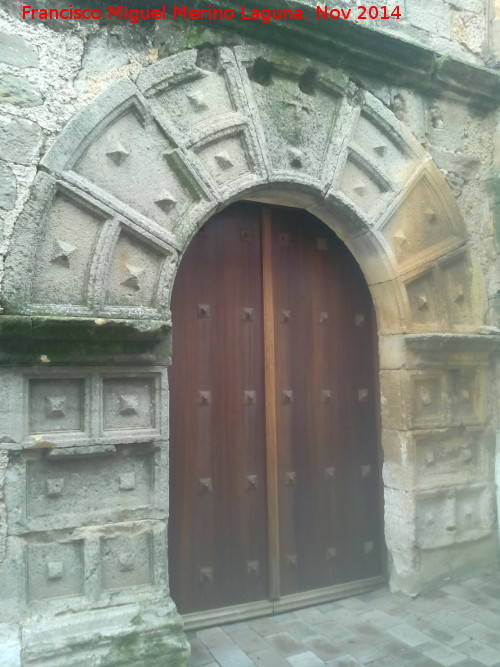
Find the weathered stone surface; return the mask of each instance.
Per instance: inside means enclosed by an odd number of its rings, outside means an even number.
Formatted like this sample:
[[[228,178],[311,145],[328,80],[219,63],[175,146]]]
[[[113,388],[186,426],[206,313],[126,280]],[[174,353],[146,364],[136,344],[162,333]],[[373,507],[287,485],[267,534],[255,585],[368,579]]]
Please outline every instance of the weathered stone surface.
[[[38,154],[42,139],[42,132],[40,127],[35,123],[28,120],[6,115],[0,115],[0,154],[3,159],[24,165],[29,165]]]
[[[24,77],[7,74],[0,74],[0,104],[10,104],[22,107],[28,107],[39,106],[44,102],[40,91]]]
[[[17,193],[16,178],[11,169],[7,165],[0,163],[0,208],[7,210],[9,210],[13,208],[15,204]]]
[[[34,67],[38,67],[39,63],[38,55],[35,47],[31,45],[22,37],[18,35],[6,33],[0,33],[0,62],[20,68]]]

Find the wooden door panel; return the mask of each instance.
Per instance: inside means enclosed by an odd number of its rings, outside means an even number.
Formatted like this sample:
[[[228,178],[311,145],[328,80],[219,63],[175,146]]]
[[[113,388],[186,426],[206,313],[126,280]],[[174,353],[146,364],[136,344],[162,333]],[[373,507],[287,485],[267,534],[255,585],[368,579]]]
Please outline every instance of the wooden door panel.
[[[255,207],[244,207],[236,215],[232,207],[215,217],[193,240],[181,263],[174,289],[172,304],[174,333],[172,366],[170,370],[171,394],[171,469],[170,548],[172,594],[182,612],[215,608],[267,598],[267,543],[262,314],[261,256],[259,210]]]
[[[370,566],[379,552],[378,534],[377,471],[377,427],[375,411],[371,300],[359,268],[339,240],[318,221],[304,212],[291,209],[274,209],[273,214],[273,262],[276,345],[276,385],[280,538],[281,592],[285,595],[360,579],[380,571],[380,560]]]
[[[378,576],[382,570],[380,475],[378,463],[377,384],[375,320],[370,294],[357,263],[336,236],[318,220],[300,209],[268,208],[261,222],[261,206],[240,202],[217,215],[195,236],[182,261],[174,288],[172,303],[174,334],[173,365],[170,371],[171,393],[171,494],[169,544],[172,595],[182,613],[207,610],[292,595]]]

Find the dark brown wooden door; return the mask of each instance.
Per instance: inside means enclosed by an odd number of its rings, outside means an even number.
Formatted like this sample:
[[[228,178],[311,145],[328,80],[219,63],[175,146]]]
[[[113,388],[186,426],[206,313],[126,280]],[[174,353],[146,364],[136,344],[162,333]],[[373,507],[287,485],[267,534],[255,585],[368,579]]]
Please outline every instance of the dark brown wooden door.
[[[374,315],[370,295],[358,265],[338,238],[322,223],[304,211],[239,202],[216,216],[196,235],[183,258],[174,287],[172,310],[174,331],[173,364],[170,370],[170,512],[169,545],[171,593],[182,614],[281,598],[376,577],[382,572]]]

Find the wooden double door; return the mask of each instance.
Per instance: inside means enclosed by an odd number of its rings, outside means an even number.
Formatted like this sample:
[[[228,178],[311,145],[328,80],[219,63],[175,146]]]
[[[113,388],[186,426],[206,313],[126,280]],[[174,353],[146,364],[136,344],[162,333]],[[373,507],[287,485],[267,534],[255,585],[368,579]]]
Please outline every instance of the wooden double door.
[[[304,211],[242,202],[231,206],[208,222],[193,239],[180,265],[172,299],[173,337],[173,364],[170,370],[170,495],[169,552],[171,593],[181,613],[209,621],[212,613],[232,618],[325,600],[373,586],[382,581],[383,558],[377,414],[375,322],[371,298],[360,269],[344,245],[323,223]]]

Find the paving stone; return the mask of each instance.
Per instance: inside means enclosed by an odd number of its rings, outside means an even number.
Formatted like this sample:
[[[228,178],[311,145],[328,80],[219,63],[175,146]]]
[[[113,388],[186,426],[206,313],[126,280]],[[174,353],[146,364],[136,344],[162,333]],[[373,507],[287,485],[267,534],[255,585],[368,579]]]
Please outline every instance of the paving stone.
[[[246,652],[250,652],[262,649],[270,648],[269,643],[260,636],[260,635],[250,628],[239,630],[231,633],[231,638],[240,648]]]
[[[222,645],[215,646],[211,648],[211,652],[219,665],[222,667],[253,667],[254,664],[251,658],[242,651],[239,647],[234,644],[220,644]]]
[[[228,625],[224,625],[224,631],[229,635],[230,635],[235,632],[237,632],[241,630],[249,629],[249,626],[247,622],[238,622],[236,623],[232,623]]]
[[[474,623],[465,627],[462,632],[476,640],[487,645],[500,646],[500,633],[493,630],[485,625],[478,623]]]
[[[288,632],[300,640],[318,634],[317,631],[307,624],[300,620],[294,620],[282,625],[282,631]],[[325,620],[325,617],[322,618]]]
[[[261,667],[289,667],[288,661],[273,648],[270,648],[250,653],[249,656],[257,666]]]
[[[293,656],[289,656],[287,659],[290,664],[294,667],[324,667],[325,663],[321,660],[313,653],[309,651],[307,651],[300,654]]]
[[[469,637],[462,633],[454,631],[452,628],[448,628],[434,620],[427,617],[422,619],[416,626],[419,630],[430,636],[434,640],[439,643],[444,644],[451,647],[458,646],[463,643],[469,641]]]
[[[369,610],[371,606],[367,602],[363,601],[356,597],[348,598],[340,601],[340,606],[344,608],[349,609],[357,613]]]
[[[479,642],[472,640],[460,646],[460,651],[474,659],[483,665],[500,665],[500,647],[489,647]]]
[[[464,616],[470,618],[475,623],[479,623],[490,628],[491,629],[499,631],[500,627],[500,604],[497,600],[496,602],[498,613],[495,613],[487,609],[477,608],[465,613]]]
[[[309,625],[313,625],[319,623],[325,622],[327,619],[324,613],[317,607],[309,608],[302,609],[296,612],[297,619]]]
[[[298,641],[288,632],[282,632],[276,634],[267,636],[267,640],[273,645],[276,650],[285,655],[297,654],[304,651],[304,645]]]
[[[339,649],[339,645],[322,636],[319,636],[307,639],[303,643],[324,661],[332,660],[332,659],[337,657],[343,652]]]
[[[280,631],[280,626],[276,623],[274,619],[266,617],[265,618],[255,619],[249,622],[248,625],[253,629],[260,635],[265,636],[270,634],[274,634]]]
[[[333,641],[339,642],[343,641],[354,640],[355,636],[352,632],[341,625],[337,622],[330,621],[330,622],[322,624],[316,625],[316,630],[327,637]]]
[[[445,666],[454,665],[463,660],[467,657],[465,655],[445,646],[436,646],[425,650],[422,652],[439,664]]]
[[[362,666],[362,664],[352,656],[348,655],[344,655],[331,662],[327,663],[329,666],[336,667],[355,667]]]
[[[445,609],[441,609],[428,615],[428,619],[431,624],[434,621],[458,632],[468,625],[470,618],[464,615]]]
[[[213,663],[213,657],[206,646],[201,642],[201,640],[195,637],[193,638],[188,637],[191,647],[191,667],[204,667],[210,663]]]
[[[388,629],[389,634],[393,635],[393,636],[412,647],[414,647],[427,642],[431,639],[429,636],[406,624],[401,624]]]
[[[372,644],[368,641],[359,640],[354,642],[349,643],[348,653],[364,664],[370,663],[374,660],[383,658],[385,654],[377,645]]]
[[[368,611],[363,613],[359,617],[360,619],[365,620],[370,623],[374,626],[380,629],[386,629],[394,626],[400,624],[400,619],[393,616],[377,609],[372,609]]]
[[[210,649],[217,646],[227,644],[231,644],[233,643],[230,637],[220,628],[209,628],[207,629],[199,630],[197,633],[197,637]]]

